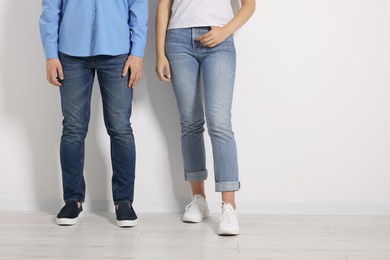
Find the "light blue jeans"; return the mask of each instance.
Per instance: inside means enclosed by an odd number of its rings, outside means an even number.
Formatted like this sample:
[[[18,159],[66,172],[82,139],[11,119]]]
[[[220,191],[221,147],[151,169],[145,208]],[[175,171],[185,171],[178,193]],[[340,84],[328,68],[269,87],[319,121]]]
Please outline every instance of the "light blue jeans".
[[[240,187],[238,176],[237,149],[231,122],[231,111],[235,76],[236,56],[235,49],[232,37],[227,38],[224,42],[213,48],[206,47],[196,40],[199,36],[209,31],[210,27],[199,27],[195,28],[172,29],[167,32],[166,45],[166,52],[171,68],[171,80],[177,103],[180,116],[182,135],[181,139],[185,176],[185,180],[190,182],[201,181],[207,179],[208,173],[206,168],[205,149],[203,136],[205,119],[206,114],[208,130],[212,145],[214,162],[215,190],[219,192],[228,191],[237,191]],[[204,85],[203,93],[201,88],[200,75],[201,73]]]

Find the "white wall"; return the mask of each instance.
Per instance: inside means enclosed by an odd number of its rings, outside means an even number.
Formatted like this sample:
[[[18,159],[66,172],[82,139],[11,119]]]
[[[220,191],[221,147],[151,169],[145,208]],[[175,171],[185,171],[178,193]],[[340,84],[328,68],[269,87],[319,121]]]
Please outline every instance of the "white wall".
[[[386,0],[258,0],[256,13],[251,21],[236,34],[238,65],[233,119],[238,146],[242,189],[238,194],[238,207],[241,212],[253,213],[332,214],[390,214],[390,29],[390,2]],[[59,91],[45,82],[44,59],[39,37],[38,20],[40,13],[40,1],[2,0],[0,6],[0,210],[12,209],[29,210],[58,210],[62,197],[58,155],[61,124]],[[175,102],[170,86],[158,81],[154,72],[154,18],[156,0],[150,2],[150,26],[144,78],[135,91],[133,122],[137,146],[137,170],[135,206],[138,211],[180,211],[190,197],[189,187],[183,180],[180,146],[179,125]],[[110,183],[109,143],[103,124],[98,88],[94,88],[93,111],[87,143],[85,174],[87,181],[87,208],[91,210],[112,210]],[[219,194],[215,194],[210,148],[208,141],[208,165],[210,176],[206,187],[213,212],[218,210]]]

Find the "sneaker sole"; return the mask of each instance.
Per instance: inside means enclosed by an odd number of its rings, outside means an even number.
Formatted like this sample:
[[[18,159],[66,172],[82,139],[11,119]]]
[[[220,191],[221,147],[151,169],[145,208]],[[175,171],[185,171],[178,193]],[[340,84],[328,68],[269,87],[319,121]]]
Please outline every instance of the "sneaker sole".
[[[183,217],[182,220],[183,222],[188,223],[199,223],[203,221],[205,219],[209,217],[207,216],[202,217],[204,218],[197,219],[199,218],[195,218]]]
[[[182,221],[186,223],[197,223],[201,222],[205,219],[209,217],[209,212],[206,212],[203,216],[203,218],[196,218],[186,217],[185,215],[183,216]]]
[[[218,230],[218,235],[223,236],[235,236],[240,234],[239,230]]]
[[[135,220],[123,220],[121,221],[117,220],[117,226],[120,227],[133,227],[137,225],[138,221],[137,219]]]
[[[57,225],[64,226],[69,226],[73,225],[77,223],[79,218],[83,216],[83,212],[80,212],[78,217],[74,218],[70,219],[72,218],[56,218]]]

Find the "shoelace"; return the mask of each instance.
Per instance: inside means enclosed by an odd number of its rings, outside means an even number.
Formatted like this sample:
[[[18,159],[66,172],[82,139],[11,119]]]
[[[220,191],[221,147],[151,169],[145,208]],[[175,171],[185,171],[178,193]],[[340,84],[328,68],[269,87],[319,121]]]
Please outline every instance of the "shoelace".
[[[223,211],[219,221],[226,220],[228,224],[229,224],[236,221],[236,214],[233,208],[229,207],[227,207],[227,205],[225,202],[223,202],[223,207],[222,205]]]
[[[191,208],[192,207],[196,204],[200,204],[198,203],[202,200],[199,199],[195,199],[197,200],[190,201],[192,202],[188,204],[185,208],[186,211],[189,211]]]

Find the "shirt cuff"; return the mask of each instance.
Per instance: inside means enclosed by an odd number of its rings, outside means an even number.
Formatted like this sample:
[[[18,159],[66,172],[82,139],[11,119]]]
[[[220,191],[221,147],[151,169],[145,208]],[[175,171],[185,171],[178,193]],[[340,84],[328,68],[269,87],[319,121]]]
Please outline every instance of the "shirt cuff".
[[[44,50],[45,55],[46,59],[49,59],[58,58],[58,44],[56,43],[49,43],[45,45]]]
[[[132,42],[131,45],[130,55],[135,56],[141,57],[142,58],[144,57],[145,45],[143,44],[136,43]]]

